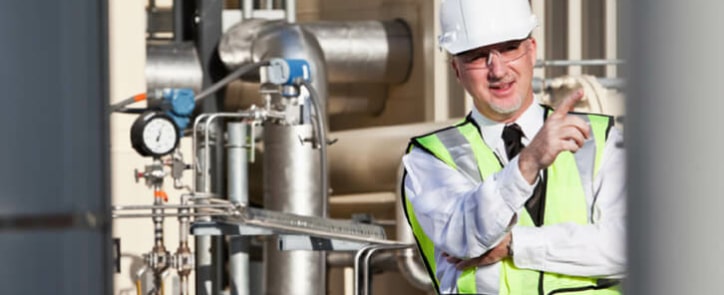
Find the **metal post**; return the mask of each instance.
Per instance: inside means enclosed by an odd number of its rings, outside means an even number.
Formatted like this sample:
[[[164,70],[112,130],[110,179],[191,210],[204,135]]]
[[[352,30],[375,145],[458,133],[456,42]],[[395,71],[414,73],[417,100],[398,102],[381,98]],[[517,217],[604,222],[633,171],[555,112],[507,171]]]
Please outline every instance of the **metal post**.
[[[26,0],[22,1],[0,1],[0,18],[3,24],[0,30],[2,65],[0,72],[3,94],[0,121],[5,136],[13,140],[3,140],[0,156],[0,185],[2,192],[0,199],[0,261],[6,266],[0,273],[1,294],[47,294],[70,295],[113,294],[113,271],[110,206],[111,202],[109,151],[110,147],[108,106],[109,88],[108,39],[108,14],[110,1],[87,0],[73,1]],[[43,86],[37,87],[41,79]]]
[[[229,201],[235,203],[248,204],[248,164],[246,144],[247,136],[247,123],[227,123],[228,145],[228,185]],[[241,236],[229,236],[229,270],[231,295],[248,295],[250,290],[249,253],[250,242],[249,237]]]
[[[211,248],[211,236],[195,236],[195,257],[196,267],[195,271],[196,285],[196,294],[201,295],[213,295],[212,289]],[[205,169],[208,169],[208,165],[205,157],[203,156],[207,150],[203,142],[199,140],[193,143],[197,145],[195,158],[197,159],[196,165],[198,166],[197,173],[195,186],[197,191],[209,192],[206,189],[205,177],[203,177]]]
[[[242,10],[243,16],[243,20],[247,20],[253,18],[253,12],[254,8],[253,4],[253,0],[242,0],[243,4]]]
[[[296,21],[296,0],[285,0],[285,16],[288,23],[295,23]]]
[[[213,82],[225,77],[225,70],[219,59],[216,50],[222,33],[221,18],[223,7],[223,0],[195,0],[196,16],[190,20],[196,21],[196,44],[204,73],[203,84],[204,88],[211,86]],[[222,280],[222,252],[220,247],[223,243],[222,237],[207,237],[197,237],[197,245],[196,256],[199,267],[197,269],[197,294],[204,295],[215,295],[220,293]],[[210,192],[222,194],[225,189],[223,185],[225,177],[223,154],[222,124],[212,124],[216,135],[215,143],[212,147],[214,157],[208,164],[212,177],[204,187],[211,187]],[[224,92],[219,90],[214,99],[205,99],[200,107],[201,112],[207,113],[218,112]]]
[[[724,66],[724,43],[718,40],[721,30],[724,2],[716,1],[643,0],[618,2],[628,24],[620,31],[632,34],[625,39],[630,55],[631,66],[626,66],[631,76],[630,91],[627,95],[626,142],[628,153],[629,212],[628,235],[629,276],[625,284],[627,294],[721,294],[723,289],[720,279],[724,273],[724,252],[718,250],[724,243],[720,220],[724,206],[722,172],[724,159],[721,155],[724,142],[720,129],[724,102],[717,88],[722,82],[721,70]]]

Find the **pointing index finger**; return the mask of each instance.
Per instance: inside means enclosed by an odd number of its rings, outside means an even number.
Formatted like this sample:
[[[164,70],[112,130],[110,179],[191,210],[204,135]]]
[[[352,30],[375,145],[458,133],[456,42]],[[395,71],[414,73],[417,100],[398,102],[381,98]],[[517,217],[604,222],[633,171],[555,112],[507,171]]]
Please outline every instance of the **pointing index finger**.
[[[555,110],[551,116],[552,117],[556,117],[561,118],[566,116],[566,114],[574,109],[575,104],[581,100],[583,96],[583,89],[579,89],[564,99]]]

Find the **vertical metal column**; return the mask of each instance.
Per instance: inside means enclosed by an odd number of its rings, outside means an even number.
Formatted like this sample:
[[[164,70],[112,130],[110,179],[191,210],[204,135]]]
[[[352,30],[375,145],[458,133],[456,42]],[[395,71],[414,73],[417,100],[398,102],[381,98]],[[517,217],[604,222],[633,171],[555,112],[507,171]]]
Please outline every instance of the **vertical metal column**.
[[[195,0],[195,10],[188,9],[187,17],[191,17],[191,22],[196,22],[195,33],[195,39],[204,74],[203,83],[203,88],[208,87],[224,76],[225,70],[219,59],[216,51],[221,35],[221,18],[223,7],[223,0]],[[214,295],[219,294],[221,288],[223,272],[222,266],[222,246],[224,242],[222,237],[197,237],[196,242],[196,259],[198,266],[196,274],[197,295]],[[212,127],[216,136],[215,143],[212,147],[212,163],[206,163],[212,171],[210,180],[211,192],[224,195],[225,187],[224,183],[225,179],[223,137],[222,125],[216,122]],[[201,113],[219,112],[224,90],[216,93],[215,97],[205,99],[200,107]]]
[[[0,147],[0,242],[0,260],[4,266],[0,270],[0,294],[29,294],[92,295],[113,293],[113,273],[110,207],[108,96],[108,2],[95,0],[60,1],[27,0],[23,1],[0,1],[0,37],[3,41],[0,51],[0,84],[2,91],[0,118],[4,139]]]
[[[724,19],[720,16],[724,8],[724,2],[718,1],[641,0],[619,2],[628,22],[622,31],[632,33],[626,39],[630,51],[628,71],[631,76],[630,91],[627,95],[626,140],[625,144],[628,149],[629,217],[628,251],[630,276],[626,282],[626,294],[722,294],[724,288],[720,280],[724,272],[724,252],[720,251],[724,242],[721,224],[722,209],[724,205],[724,192],[722,147],[724,143],[721,120],[724,103],[720,89],[724,64],[724,43],[720,39]]]
[[[568,25],[567,31],[568,37],[567,51],[568,55],[567,59],[572,60],[582,60],[582,31],[583,25],[582,12],[583,0],[568,0],[568,9],[567,13]],[[581,66],[568,66],[568,75],[579,75],[583,72]]]
[[[228,144],[228,186],[229,200],[235,203],[248,204],[248,170],[247,147],[247,124],[235,122],[227,124]],[[231,295],[246,295],[250,294],[249,250],[250,246],[250,242],[249,237],[241,236],[228,236],[229,248],[229,267],[230,287]]]
[[[201,295],[216,295],[213,291],[214,286],[212,278],[212,255],[211,242],[212,238],[209,236],[195,236],[195,261],[196,265],[195,274],[196,283],[195,281],[196,294]],[[195,156],[197,160],[196,178],[195,191],[209,192],[202,176],[209,168],[205,156],[206,149],[203,141],[200,140],[194,144],[197,144]]]
[[[263,162],[264,172],[264,204],[267,209],[303,215],[323,216],[323,201],[321,196],[319,151],[313,149],[311,143],[300,143],[300,138],[313,138],[313,129],[311,125],[284,126],[271,124],[265,124],[263,134],[265,149]],[[281,294],[311,295],[326,294],[324,253],[307,251],[279,251],[277,243],[267,242],[264,251],[266,289],[265,293],[270,295]]]

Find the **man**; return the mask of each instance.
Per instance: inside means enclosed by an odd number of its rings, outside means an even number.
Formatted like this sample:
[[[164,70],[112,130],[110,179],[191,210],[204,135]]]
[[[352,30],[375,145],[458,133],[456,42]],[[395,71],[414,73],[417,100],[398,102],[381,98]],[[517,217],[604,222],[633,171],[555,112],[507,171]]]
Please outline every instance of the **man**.
[[[532,89],[533,68],[536,60],[536,40],[529,36],[538,23],[527,0],[443,0],[440,11],[442,32],[439,44],[452,55],[451,63],[459,82],[473,98],[475,108],[461,124],[412,139],[408,153],[403,159],[405,169],[403,196],[406,213],[438,293],[517,294],[620,294],[618,283],[625,271],[625,161],[621,133],[613,127],[613,120],[607,116],[568,113],[582,96],[580,92],[564,100],[555,112],[537,104]]]

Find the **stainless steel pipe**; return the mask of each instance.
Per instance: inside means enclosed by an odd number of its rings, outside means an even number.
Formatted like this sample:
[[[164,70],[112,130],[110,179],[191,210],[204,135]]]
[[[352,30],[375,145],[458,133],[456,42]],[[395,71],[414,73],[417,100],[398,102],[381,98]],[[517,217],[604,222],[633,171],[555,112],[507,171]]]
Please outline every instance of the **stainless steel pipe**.
[[[194,90],[194,92],[199,93],[202,87],[203,75],[201,64],[196,50],[194,44],[190,42],[178,43],[155,43],[149,42],[146,47],[146,61],[145,72],[147,85],[147,89],[176,88],[189,88]]]
[[[361,129],[347,131],[333,132],[329,134],[329,139],[337,139],[337,142],[329,146],[328,153],[330,169],[330,187],[334,195],[359,194],[373,192],[395,192],[398,186],[396,173],[411,136],[427,133],[453,124],[460,119],[454,120]],[[262,165],[252,164],[250,168],[250,196],[261,195],[262,191],[260,176],[262,172]],[[259,155],[266,158],[267,150],[258,150]]]
[[[228,172],[228,179],[227,183],[228,187],[229,201],[235,203],[248,204],[248,164],[246,143],[247,137],[247,124],[238,122],[227,123],[228,146],[227,144]],[[250,294],[250,281],[249,260],[250,238],[246,236],[228,236],[229,250],[229,275],[231,295],[246,295]]]
[[[424,134],[437,129],[452,125],[456,120],[449,121],[403,125],[395,126],[370,128],[330,133],[329,137],[338,141],[329,147],[330,183],[335,195],[386,191],[393,192],[397,190],[397,171],[410,139],[414,135]]]
[[[299,25],[306,31],[312,34],[318,42],[322,49],[330,83],[379,83],[396,84],[404,82],[410,73],[412,61],[411,31],[402,20],[388,21],[326,22],[307,23]],[[233,25],[222,37],[218,50],[221,59],[228,68],[233,69],[252,61],[252,56],[256,54],[253,49],[257,42],[269,42],[256,37],[261,33],[284,25],[277,21],[266,21],[254,19]]]
[[[427,270],[422,261],[418,246],[403,249],[398,253],[397,260],[398,267],[403,277],[415,287],[421,290],[433,291],[434,287]],[[402,199],[401,194],[402,175],[403,165],[400,165],[397,179],[398,187],[395,191],[398,198],[398,202],[396,208],[396,230],[397,240],[404,243],[415,244],[416,242],[408,223],[400,201]]]
[[[361,83],[370,82],[396,84],[404,82],[409,75],[412,65],[412,55],[411,32],[406,23],[400,20],[391,21],[324,22],[303,24],[303,28],[313,34],[317,39],[322,47],[330,76],[330,83]]]
[[[370,83],[364,84],[356,84],[346,83],[344,84],[330,84],[328,89],[327,106],[327,116],[344,115],[360,115],[375,116],[381,114],[384,110],[388,93],[388,85]],[[260,106],[264,105],[264,101],[259,92],[260,83],[241,81],[235,81],[228,85],[224,102],[224,110],[233,111],[247,109],[253,105]]]
[[[264,128],[265,155],[263,160],[264,190],[264,204],[266,209],[311,216],[324,216],[323,205],[326,200],[320,199],[321,193],[318,154],[312,147],[311,143],[302,143],[298,138],[309,138],[313,136],[312,125],[285,126],[268,124]],[[265,294],[326,294],[326,274],[323,254],[319,252],[305,251],[280,251],[276,242],[269,240],[264,247],[264,260],[266,265],[265,276]]]

